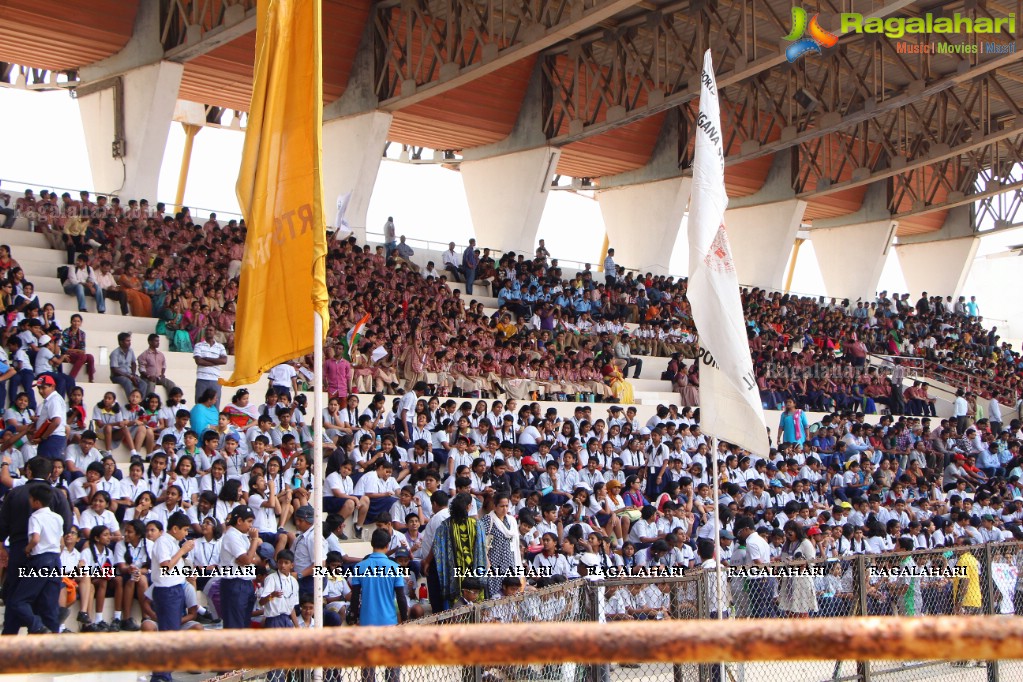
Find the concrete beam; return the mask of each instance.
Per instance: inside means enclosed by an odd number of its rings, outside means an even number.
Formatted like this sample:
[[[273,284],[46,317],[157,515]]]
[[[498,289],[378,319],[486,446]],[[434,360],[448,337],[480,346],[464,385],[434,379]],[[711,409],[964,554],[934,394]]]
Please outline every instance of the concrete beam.
[[[170,61],[184,63],[210,52],[219,47],[256,30],[256,8],[254,7],[246,12],[231,13],[231,9],[241,10],[240,5],[229,7],[225,16],[224,23],[207,31],[197,41],[189,42],[166,51],[164,58]]]
[[[378,107],[385,111],[394,112],[469,83],[529,56],[537,53],[611,18],[620,12],[638,4],[642,0],[605,0],[596,3],[588,12],[568,13],[562,21],[546,30],[535,39],[516,43],[496,52],[491,58],[485,50],[481,61],[460,69],[451,77],[416,86],[412,92],[380,102]]]
[[[903,164],[876,171],[865,177],[833,184],[824,189],[802,192],[797,196],[802,199],[816,200],[837,193],[881,181],[900,174],[911,172],[942,161],[971,153],[1023,133],[1023,118],[1017,118],[1013,124],[1002,130],[978,137],[969,142],[958,145],[940,153],[930,153],[925,156]]]
[[[113,76],[123,74],[137,68],[159,62],[163,57],[164,51],[160,41],[160,2],[139,2],[131,37],[122,49],[109,57],[82,67],[79,71],[79,81],[76,87],[104,80]]]
[[[686,90],[668,95],[656,102],[633,110],[611,121],[605,120],[583,127],[577,132],[558,136],[550,139],[552,145],[561,146],[607,132],[614,129],[625,126],[652,115],[683,105],[697,98],[700,92],[698,74],[694,74],[694,79]],[[753,61],[740,68],[718,75],[716,79],[719,90],[739,83],[786,64],[787,60],[784,51],[780,50],[777,54]],[[896,0],[866,15],[865,18],[882,18],[895,13],[912,4],[912,0]],[[863,38],[858,34],[845,34],[840,39],[839,45]]]

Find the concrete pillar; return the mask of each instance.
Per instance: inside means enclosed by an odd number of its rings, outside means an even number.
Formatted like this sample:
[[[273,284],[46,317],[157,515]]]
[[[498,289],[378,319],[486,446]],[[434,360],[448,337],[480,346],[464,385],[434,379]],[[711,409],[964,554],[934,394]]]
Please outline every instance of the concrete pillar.
[[[627,268],[660,275],[667,274],[670,262],[689,200],[692,182],[690,178],[677,177],[652,182],[616,187],[598,192],[597,196],[611,248],[615,249],[615,262]]]
[[[532,255],[536,246],[539,223],[550,191],[550,186],[561,152],[551,147],[540,147],[514,153],[463,161],[460,170],[478,246]]]
[[[139,199],[144,198],[155,204],[162,161],[184,67],[178,63],[162,61],[129,71],[120,76],[79,88],[77,100],[86,141],[94,188],[98,192]],[[115,156],[112,147],[120,144],[120,156]]]
[[[725,219],[739,282],[743,285],[779,290],[783,287],[785,272],[797,233],[800,228],[807,202],[796,199],[781,201],[726,210]]]
[[[980,239],[975,237],[965,237],[958,239],[896,245],[896,252],[908,287],[913,297],[918,297],[921,292],[926,291],[931,295],[937,295],[958,297],[962,292],[980,244]]]
[[[844,226],[812,230],[810,234],[828,296],[843,298],[873,300],[897,222],[889,219],[850,224]]]
[[[901,238],[896,246],[896,252],[910,293],[915,298],[925,290],[931,295],[959,297],[971,270],[981,240],[973,234],[971,206],[962,206],[950,211],[942,227],[938,232],[913,237]]]
[[[337,227],[335,201],[351,193],[343,217],[360,243],[365,243],[367,215],[392,117],[388,112],[372,112],[347,118],[326,121],[323,126],[323,177],[327,224]]]

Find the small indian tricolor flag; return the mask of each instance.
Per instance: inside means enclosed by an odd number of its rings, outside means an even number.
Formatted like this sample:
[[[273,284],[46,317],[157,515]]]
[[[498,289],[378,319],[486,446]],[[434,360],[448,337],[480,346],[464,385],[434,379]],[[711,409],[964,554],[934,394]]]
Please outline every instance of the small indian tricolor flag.
[[[370,317],[371,316],[367,313],[349,330],[344,339],[342,339],[341,344],[345,354],[345,358],[352,362],[353,354],[353,350],[362,336],[362,332]]]

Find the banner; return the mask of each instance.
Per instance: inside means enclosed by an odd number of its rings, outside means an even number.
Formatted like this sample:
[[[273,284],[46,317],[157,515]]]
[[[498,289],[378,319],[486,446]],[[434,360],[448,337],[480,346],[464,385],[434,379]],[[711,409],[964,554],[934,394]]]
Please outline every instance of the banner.
[[[311,352],[314,344],[313,313],[320,312],[325,336],[329,323],[325,273],[326,239],[321,172],[322,136],[321,11],[319,0],[259,0],[253,89],[240,170],[236,189],[247,230],[237,309],[234,374],[222,384],[233,386],[255,383],[264,371],[277,364]]]
[[[700,341],[700,389],[701,429],[717,438],[764,456],[768,455],[769,445],[761,402],[752,363],[740,299],[738,282],[724,221],[727,198],[724,179],[724,157],[718,95],[710,50],[705,53],[696,136],[693,180],[688,221],[690,255],[688,297]]]

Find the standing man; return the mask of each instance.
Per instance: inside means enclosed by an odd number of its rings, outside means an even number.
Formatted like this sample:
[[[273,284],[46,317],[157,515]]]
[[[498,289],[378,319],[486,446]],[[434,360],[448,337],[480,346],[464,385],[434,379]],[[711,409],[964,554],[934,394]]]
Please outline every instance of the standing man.
[[[612,248],[608,248],[607,255],[604,261],[603,266],[605,277],[605,283],[606,287],[611,287],[617,282],[617,266],[613,257],[616,251]]]
[[[740,517],[735,520],[734,533],[740,543],[746,544],[745,564],[757,566],[769,564],[771,560],[771,551],[766,541],[756,532],[753,519],[746,517]],[[773,613],[773,598],[770,581],[763,577],[746,578],[749,589],[749,604],[752,617],[757,618],[771,618]]]
[[[157,385],[164,386],[169,396],[171,391],[176,388],[176,384],[166,376],[166,356],[159,350],[160,342],[160,335],[153,333],[147,337],[148,349],[139,355],[137,361],[140,377],[148,383],[150,390],[154,391]]]
[[[171,515],[167,521],[166,531],[161,533],[152,526],[148,539],[154,542],[151,556],[153,593],[152,605],[157,617],[157,624],[159,631],[177,631],[181,629],[181,620],[186,611],[185,591],[184,586],[186,579],[182,571],[184,557],[195,547],[194,540],[185,540],[190,527],[190,520],[184,512],[178,512]],[[169,672],[154,672],[151,677],[151,682],[169,681],[173,679]]]
[[[109,359],[112,382],[120,386],[124,392],[126,400],[132,390],[138,389],[144,397],[150,391],[147,382],[139,375],[136,357],[131,347],[131,332],[120,332],[117,337],[119,346],[110,353]]]
[[[1001,433],[1003,424],[1003,419],[1001,411],[1001,406],[997,397],[993,395],[987,390],[981,395],[988,400],[988,410],[987,412],[991,433],[997,436]]]
[[[204,340],[196,344],[193,349],[193,357],[197,366],[195,390],[195,401],[199,402],[200,396],[208,389],[214,390],[216,394],[216,406],[219,411],[221,399],[221,387],[218,381],[220,373],[218,367],[226,365],[228,360],[226,348],[215,340],[215,329],[211,326],[204,331]]]
[[[371,540],[372,553],[355,566],[355,575],[350,580],[352,590],[350,607],[348,613],[348,623],[364,626],[388,626],[399,625],[408,619],[408,606],[405,590],[405,580],[400,566],[385,554],[392,538],[386,529],[377,528],[373,533]],[[400,669],[394,666],[386,669],[387,682],[398,682]],[[375,669],[365,667],[362,672],[362,682],[375,682]]]
[[[29,519],[32,512],[29,500],[32,489],[38,486],[51,487],[48,478],[52,471],[52,461],[43,457],[33,457],[27,464],[30,479],[25,485],[13,488],[5,497],[0,510],[0,567],[6,567],[3,594],[6,604],[3,628],[3,635],[16,635],[23,624],[18,614],[20,608],[17,603],[19,598],[19,570],[27,565],[26,549],[28,542]],[[56,494],[51,497],[49,508],[63,518],[62,536],[70,531],[73,517],[67,497],[62,494]],[[5,461],[0,467],[7,468],[10,463]],[[9,546],[9,552],[4,546],[5,540]]]
[[[64,461],[67,443],[66,416],[68,411],[67,404],[57,391],[57,385],[52,375],[43,375],[35,382],[43,401],[39,405],[39,409],[36,421],[36,430],[29,442],[38,445],[37,455],[52,461],[58,460]]]
[[[390,259],[397,246],[396,241],[396,232],[393,217],[388,216],[383,229],[384,233],[384,241],[386,253],[386,258]]]
[[[462,262],[462,271],[465,277],[466,289],[466,294],[471,296],[473,293],[473,283],[475,282],[477,271],[479,264],[479,257],[476,252],[476,239],[470,239],[469,244],[463,253]]]
[[[967,398],[968,394],[961,388],[956,390],[956,397],[953,403],[952,418],[956,420],[956,430],[960,435],[965,434],[967,424],[967,420],[969,408]]]

